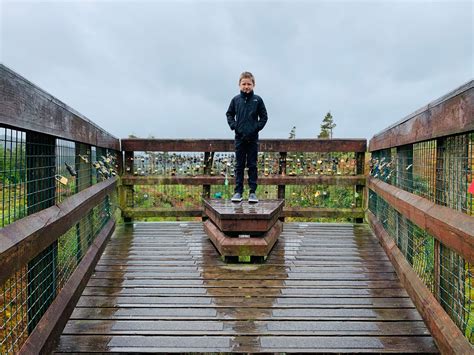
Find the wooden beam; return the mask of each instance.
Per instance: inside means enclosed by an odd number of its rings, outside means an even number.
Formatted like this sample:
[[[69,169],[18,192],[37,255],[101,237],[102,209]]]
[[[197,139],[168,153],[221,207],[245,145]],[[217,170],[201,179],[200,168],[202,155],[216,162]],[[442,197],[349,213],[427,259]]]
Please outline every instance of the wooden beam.
[[[20,350],[20,354],[46,354],[53,351],[62,332],[93,271],[106,245],[115,228],[115,222],[111,218],[108,223],[104,226],[91,245],[88,249],[78,266],[45,313]]]
[[[413,301],[416,307],[422,316],[430,332],[442,354],[471,354],[473,350],[467,339],[444,310],[429,290],[420,279],[399,249],[393,240],[384,229],[382,225],[372,213],[368,210],[368,221],[396,270],[398,277]]]
[[[48,208],[21,219],[7,226],[0,230],[0,270],[0,284],[9,277],[18,269],[31,260],[65,233],[116,188],[117,178],[112,178],[90,187],[68,198],[63,203]]]
[[[110,134],[76,111],[0,63],[0,124],[15,129],[37,132],[46,134],[61,138],[105,148],[120,150],[120,143],[119,139]]]
[[[234,144],[234,140],[214,139],[136,139],[130,138],[121,140],[122,150],[127,151],[151,151],[174,152],[233,152],[235,149]],[[364,139],[296,139],[292,140],[288,139],[261,139],[259,142],[259,151],[264,152],[365,152],[367,148],[367,141]]]
[[[375,192],[386,201],[390,205],[414,223],[437,239],[444,245],[453,250],[464,258],[467,262],[474,263],[474,218],[463,213],[450,208],[438,205],[426,199],[403,190],[372,177],[368,177],[368,187]]]
[[[364,218],[365,214],[364,210],[361,208],[320,208],[316,207],[312,208],[284,207],[282,214],[283,217],[317,218]]]
[[[340,175],[330,176],[321,175],[313,176],[285,176],[277,175],[275,176],[264,176],[258,178],[258,185],[329,185],[344,186],[365,185],[366,179],[364,175],[344,176]],[[225,177],[219,176],[187,176],[183,177],[177,176],[171,176],[167,177],[159,176],[134,176],[124,175],[121,179],[122,185],[224,185]],[[228,178],[229,185],[233,185],[235,180],[234,178]]]
[[[305,208],[285,207],[281,215],[284,217],[318,218],[364,218],[365,214],[363,209],[357,208],[352,209],[332,208]],[[122,211],[124,216],[132,218],[164,217],[202,217],[204,213],[202,208],[194,207],[196,208],[165,209],[161,208],[127,208]]]
[[[442,97],[432,102],[379,133],[372,138],[369,143],[369,151],[374,151],[413,143],[433,139],[440,137],[474,131],[474,80],[471,81]]]

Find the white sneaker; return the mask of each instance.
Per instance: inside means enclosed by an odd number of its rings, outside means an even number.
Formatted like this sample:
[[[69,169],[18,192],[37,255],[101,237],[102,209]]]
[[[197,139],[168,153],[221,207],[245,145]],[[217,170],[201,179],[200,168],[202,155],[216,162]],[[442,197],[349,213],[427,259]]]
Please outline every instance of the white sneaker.
[[[258,203],[259,201],[255,193],[250,193],[249,196],[249,200],[248,198],[249,203]]]
[[[231,199],[232,202],[241,202],[242,200],[242,194],[238,193],[235,193]]]

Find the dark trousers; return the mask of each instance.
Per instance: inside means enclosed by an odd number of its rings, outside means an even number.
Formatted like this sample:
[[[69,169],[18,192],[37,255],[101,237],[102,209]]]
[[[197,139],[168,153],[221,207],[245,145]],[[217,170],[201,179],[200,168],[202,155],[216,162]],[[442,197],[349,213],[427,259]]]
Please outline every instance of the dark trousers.
[[[246,165],[248,169],[248,181],[250,192],[255,192],[257,188],[257,164],[258,144],[258,140],[247,140],[235,138],[235,152],[236,156],[235,175],[236,187],[235,185],[235,192],[243,194],[244,171]]]

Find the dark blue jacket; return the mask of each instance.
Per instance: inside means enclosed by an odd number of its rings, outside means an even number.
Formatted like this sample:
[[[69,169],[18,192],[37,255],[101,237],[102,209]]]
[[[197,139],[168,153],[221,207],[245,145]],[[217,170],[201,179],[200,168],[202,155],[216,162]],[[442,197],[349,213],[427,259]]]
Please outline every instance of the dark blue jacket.
[[[255,95],[253,91],[247,94],[241,91],[241,93],[233,98],[226,113],[228,123],[231,129],[235,131],[235,139],[245,139],[247,140],[258,139],[258,132],[264,128],[268,118],[266,108],[261,97],[257,95]]]

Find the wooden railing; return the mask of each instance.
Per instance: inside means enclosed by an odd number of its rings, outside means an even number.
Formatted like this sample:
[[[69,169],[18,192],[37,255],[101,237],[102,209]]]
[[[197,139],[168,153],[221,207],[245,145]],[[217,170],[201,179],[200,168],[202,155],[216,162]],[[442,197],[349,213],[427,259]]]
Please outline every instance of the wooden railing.
[[[474,297],[472,291],[474,287],[474,195],[467,191],[473,182],[474,154],[474,82],[472,81],[424,107],[373,137],[368,146],[372,154],[371,171],[368,178],[369,200],[368,221],[384,246],[406,288],[426,322],[441,351],[445,353],[473,353],[469,342],[474,343]]]
[[[112,163],[120,146],[118,140],[64,104],[4,66],[0,64],[0,165],[2,202],[0,240],[0,353],[47,353],[52,349],[53,341],[62,330],[115,226],[113,215],[118,178],[113,176],[117,167]]]
[[[264,194],[269,186],[276,187],[275,198],[286,199],[287,203],[283,213],[284,217],[329,218],[350,218],[361,222],[364,216],[363,201],[365,180],[364,171],[364,161],[367,141],[358,139],[344,139],[321,140],[316,139],[298,140],[274,140],[262,139],[259,144],[260,157],[259,162],[259,194],[263,197],[269,197]],[[211,186],[228,186],[227,189],[233,190],[234,180],[232,176],[234,167],[230,166],[223,172],[215,166],[218,154],[228,154],[234,152],[234,140],[171,140],[149,139],[123,139],[121,148],[125,153],[125,172],[122,178],[121,203],[124,219],[151,217],[203,217],[203,211],[200,198],[196,200],[193,206],[187,208],[172,206],[168,208],[162,208],[159,203],[154,206],[145,208],[137,205],[134,197],[138,192],[136,186],[142,186],[146,196],[150,195],[150,187],[169,185],[201,186],[200,195],[205,198],[216,197],[211,192]],[[348,206],[330,207],[309,207],[303,208],[288,205],[291,195],[287,190],[289,185],[305,187],[321,186],[321,191],[330,186],[348,188],[350,196],[354,196]],[[157,172],[153,167],[138,168],[139,160],[146,161],[158,160],[157,154],[161,154],[160,161],[167,157],[168,161],[180,159],[181,164],[186,164],[186,154],[202,154],[194,163],[195,168],[188,175],[173,168],[166,171]],[[314,190],[314,194],[319,196],[320,191]]]

